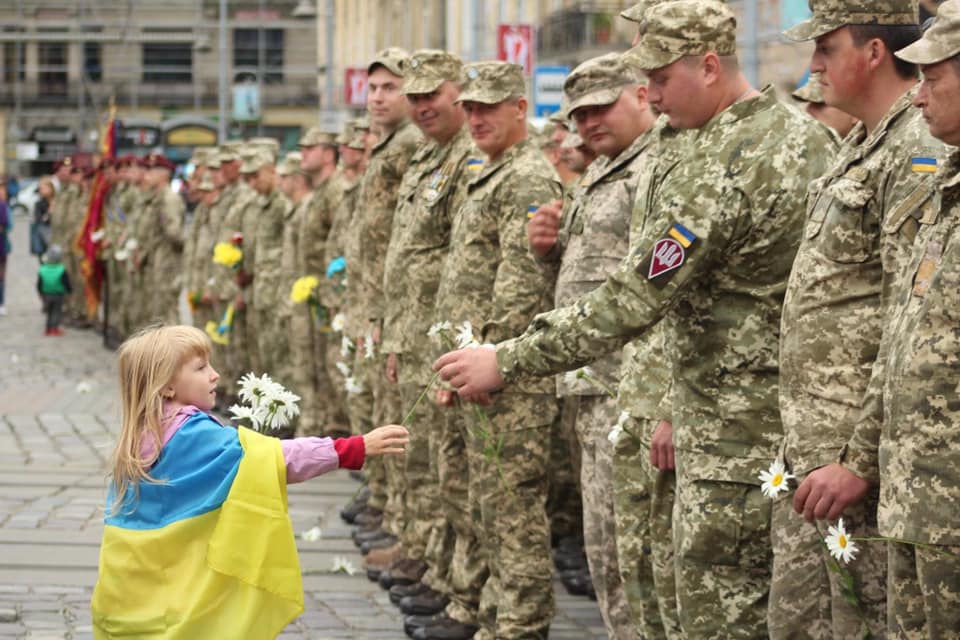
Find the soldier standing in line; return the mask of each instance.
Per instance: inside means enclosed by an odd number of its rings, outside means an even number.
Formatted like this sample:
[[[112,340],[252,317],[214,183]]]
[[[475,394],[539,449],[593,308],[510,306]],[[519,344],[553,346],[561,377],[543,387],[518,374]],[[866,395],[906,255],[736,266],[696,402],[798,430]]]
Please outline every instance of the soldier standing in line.
[[[134,158],[127,171],[131,188],[127,190],[123,205],[124,209],[127,213],[127,222],[121,239],[126,250],[126,285],[124,293],[123,324],[123,335],[129,336],[145,324],[146,302],[143,291],[145,285],[143,280],[144,272],[137,264],[139,239],[144,218],[142,214],[146,191],[144,183],[145,163],[143,158]]]
[[[825,103],[820,85],[819,74],[811,74],[805,84],[792,92],[791,96],[802,104],[802,108],[809,115],[831,129],[836,135],[837,143],[841,142],[849,133],[858,121],[855,117],[837,108]]]
[[[197,163],[197,168],[202,168],[203,178],[196,182],[191,182],[191,190],[194,194],[195,205],[190,233],[184,250],[185,266],[187,277],[185,288],[190,299],[194,326],[204,330],[208,322],[219,321],[215,314],[210,282],[212,267],[213,246],[217,235],[217,221],[213,216],[221,192],[214,177],[220,166],[216,152],[207,152]]]
[[[772,528],[774,567],[769,612],[771,638],[828,638],[862,636],[866,631],[883,638],[886,616],[886,545],[864,543],[861,553],[849,569],[857,584],[859,606],[854,607],[844,598],[841,577],[830,571],[821,548],[829,523],[812,523],[813,517],[835,519],[842,514],[845,524],[862,535],[876,536],[877,477],[861,475],[862,501],[845,507],[832,495],[833,479],[861,476],[856,457],[844,449],[858,423],[864,397],[878,353],[891,296],[923,219],[923,204],[933,193],[933,174],[914,171],[912,158],[940,156],[943,146],[929,134],[919,112],[910,107],[917,90],[917,67],[894,57],[894,52],[920,38],[917,5],[913,0],[860,1],[814,0],[812,17],[785,33],[797,41],[817,40],[810,67],[818,76],[825,102],[861,120],[843,142],[827,173],[809,185],[809,215],[788,285],[783,309],[780,361],[780,404],[785,436],[783,463],[802,485],[794,500],[775,501]],[[805,489],[811,489],[805,505],[801,502]]]
[[[125,235],[128,215],[124,208],[128,190],[132,188],[129,179],[129,167],[134,157],[126,156],[117,159],[115,164],[116,178],[104,208],[104,227],[105,235],[101,245],[101,259],[105,262],[107,295],[105,310],[109,321],[107,343],[118,346],[124,337],[123,328],[124,287],[125,283],[127,252],[123,245],[122,239]]]
[[[554,281],[551,274],[537,266],[530,251],[525,229],[529,213],[562,197],[562,187],[554,170],[526,136],[526,109],[525,86],[520,66],[498,62],[483,62],[467,66],[468,83],[461,97],[475,145],[487,156],[480,168],[470,176],[465,203],[454,217],[450,246],[437,297],[437,317],[462,328],[462,341],[496,342],[518,334],[536,314],[552,307]],[[479,398],[490,405],[482,409],[484,418],[464,404],[462,427],[470,468],[470,508],[479,515],[478,534],[490,575],[482,588],[477,617],[478,637],[487,640],[497,637],[547,637],[554,612],[549,523],[545,509],[549,488],[550,434],[559,415],[553,379],[521,379],[494,398]],[[432,638],[430,625],[415,633],[414,638]]]
[[[146,269],[145,281],[150,310],[147,321],[179,324],[179,298],[181,290],[182,252],[184,241],[184,220],[185,206],[182,198],[170,189],[170,180],[176,165],[158,153],[147,156],[147,165],[144,178],[147,194],[142,214],[143,219],[140,250],[142,259],[141,263]]]
[[[436,294],[449,243],[452,218],[462,203],[466,178],[466,162],[473,147],[462,108],[456,101],[465,79],[463,65],[459,58],[444,51],[425,49],[412,54],[402,90],[411,106],[411,118],[427,140],[413,156],[399,188],[385,264],[383,288],[385,300],[381,350],[387,354],[387,380],[398,385],[404,411],[416,405],[409,424],[411,437],[405,456],[404,530],[400,533],[403,555],[380,578],[381,586],[398,588],[395,599],[404,613],[424,615],[441,612],[449,600],[454,536],[440,492],[458,487],[454,495],[459,513],[464,514],[467,484],[465,474],[449,474],[443,491],[438,476],[445,420],[443,411],[428,399],[416,404],[433,376],[430,368],[436,348],[428,334],[435,317]],[[453,462],[459,468],[464,466],[460,460]],[[463,451],[462,441],[455,449]]]
[[[289,297],[294,283],[303,275],[298,270],[299,258],[299,232],[311,192],[309,176],[303,171],[301,164],[302,154],[298,151],[288,153],[277,168],[278,186],[291,204],[283,223],[280,264],[281,278],[279,289],[280,299],[275,310],[280,331],[287,337],[290,351],[287,361],[280,364],[273,374],[286,386],[301,396],[301,415],[305,394],[304,387],[309,387],[308,393],[315,393],[312,382],[305,373],[313,368],[299,368],[294,364],[297,360],[296,343],[292,335],[292,323],[293,315],[302,311]]]
[[[83,229],[90,200],[92,169],[86,156],[82,163],[74,165],[71,170],[71,181],[77,188],[65,212],[66,244],[62,245],[64,249],[64,264],[73,285],[72,289],[66,297],[65,308],[68,324],[80,328],[89,328],[91,324],[88,316],[85,299],[86,280],[81,274],[82,250],[76,243]]]
[[[350,310],[366,325],[354,372],[367,366],[366,381],[373,394],[372,425],[400,422],[403,418],[398,386],[385,378],[386,356],[379,348],[385,302],[383,288],[385,258],[388,248],[400,183],[415,150],[422,140],[420,133],[409,119],[409,105],[402,91],[408,60],[408,52],[397,48],[388,48],[378,53],[368,66],[368,110],[372,125],[376,127],[379,135],[359,188],[357,216],[359,239],[359,262],[348,266],[348,277],[359,281],[358,307]],[[390,535],[369,543],[366,549],[378,551],[366,559],[368,577],[378,580],[380,572],[399,558],[402,552],[398,537],[403,528],[403,481],[402,458],[393,458],[366,470],[372,495],[368,505],[383,510],[382,529]]]
[[[710,0],[677,0],[648,9],[643,39],[631,53],[647,76],[651,106],[667,116],[672,127],[697,130],[681,160],[662,168],[652,193],[641,182],[632,226],[629,256],[605,282],[572,305],[539,316],[524,335],[489,349],[467,349],[443,356],[435,366],[468,399],[525,375],[570,370],[643,335],[664,318],[665,361],[671,369],[670,419],[659,422],[651,440],[661,439],[675,446],[677,489],[673,521],[674,561],[679,618],[683,634],[689,637],[767,638],[766,607],[771,578],[770,501],[762,495],[757,473],[775,457],[782,433],[777,402],[778,335],[782,298],[803,222],[805,189],[809,180],[823,173],[832,138],[821,126],[777,101],[770,86],[757,92],[741,73],[736,57],[736,19],[728,7]],[[620,390],[632,383],[625,373]]]

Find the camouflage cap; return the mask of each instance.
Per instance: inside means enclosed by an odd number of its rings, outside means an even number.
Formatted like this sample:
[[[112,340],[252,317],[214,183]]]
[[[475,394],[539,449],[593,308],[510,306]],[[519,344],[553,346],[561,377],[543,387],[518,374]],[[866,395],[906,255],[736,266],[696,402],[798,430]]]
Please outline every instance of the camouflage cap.
[[[923,35],[921,39],[906,47],[895,52],[896,57],[915,64],[926,65],[939,63],[960,54],[960,0],[948,0],[939,6],[937,15],[933,24]]]
[[[197,185],[195,188],[198,191],[209,192],[215,190],[215,185],[210,175],[206,174]]]
[[[355,125],[353,120],[345,122],[343,130],[336,136],[335,141],[337,145],[347,145],[356,133]]]
[[[575,149],[584,145],[584,141],[577,132],[570,132],[560,144],[560,149]]]
[[[240,160],[239,152],[243,144],[242,141],[230,141],[225,143],[218,148],[218,158],[221,163],[225,163]]]
[[[301,137],[298,142],[299,147],[311,147],[321,145],[336,146],[338,134],[328,131],[324,131],[318,127],[310,127]]]
[[[354,120],[354,128],[358,131],[362,132],[366,132],[371,129],[371,125],[369,117],[365,115]]]
[[[649,2],[638,2],[622,11],[620,14],[621,17],[629,21],[634,22],[639,24],[644,22],[644,14],[648,6]]]
[[[558,111],[553,113],[548,117],[548,121],[556,125],[560,126],[565,127],[568,120],[566,113],[565,106],[562,102],[561,107]]]
[[[809,0],[809,7],[813,16],[783,33],[788,38],[795,41],[812,40],[847,25],[917,25],[919,21],[918,0]]]
[[[798,101],[817,104],[824,104],[824,102],[819,81],[819,74],[811,74],[806,83],[799,87],[791,93],[791,96]]]
[[[277,172],[279,176],[288,176],[301,171],[302,153],[294,151],[288,153],[278,167]]]
[[[409,66],[406,71],[404,85],[402,91],[404,95],[417,94],[427,94],[433,92],[446,81],[462,84],[465,78],[463,64],[459,57],[442,50],[425,49],[414,52],[411,56]]]
[[[732,11],[724,4],[715,0],[676,0],[651,7],[645,14],[646,28],[641,42],[628,53],[630,63],[644,70],[658,69],[669,65],[685,56],[693,56],[713,52],[721,56],[734,55],[736,51],[736,19]]]
[[[564,82],[563,90],[568,102],[565,112],[568,116],[578,109],[587,106],[608,105],[618,100],[625,86],[635,85],[640,82],[637,71],[634,67],[628,64],[623,55],[614,52],[590,59],[576,67]]]
[[[189,161],[193,166],[204,165],[209,157],[216,152],[216,148],[203,146],[205,147],[195,147]]]
[[[485,104],[496,104],[516,96],[524,96],[526,89],[522,69],[519,65],[500,61],[477,62],[468,65],[466,70],[467,80],[467,85],[456,102],[477,102]]]
[[[242,155],[242,163],[240,167],[240,173],[248,174],[256,172],[262,167],[273,162],[273,157],[269,150],[265,148],[256,148],[245,151]]]
[[[372,61],[368,65],[367,70],[370,74],[378,64],[384,67],[392,74],[398,76],[403,77],[408,69],[409,61],[409,53],[403,49],[396,47],[389,47],[377,53]]]
[[[220,157],[218,153],[211,153],[206,159],[203,164],[207,169],[220,169],[221,165]]]

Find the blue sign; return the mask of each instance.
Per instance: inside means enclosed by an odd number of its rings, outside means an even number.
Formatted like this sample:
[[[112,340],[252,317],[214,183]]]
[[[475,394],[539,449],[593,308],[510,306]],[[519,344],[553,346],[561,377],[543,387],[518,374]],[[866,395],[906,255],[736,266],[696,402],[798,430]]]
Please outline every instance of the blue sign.
[[[535,117],[547,117],[560,109],[563,92],[563,84],[571,70],[569,66],[537,66],[534,71],[533,78],[533,100]]]

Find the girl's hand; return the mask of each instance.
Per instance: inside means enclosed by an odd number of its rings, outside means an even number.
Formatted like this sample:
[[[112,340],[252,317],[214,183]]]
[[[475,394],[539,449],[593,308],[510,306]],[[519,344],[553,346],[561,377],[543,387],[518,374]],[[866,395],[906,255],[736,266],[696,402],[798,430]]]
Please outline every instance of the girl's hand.
[[[388,454],[401,454],[405,452],[404,446],[409,442],[408,432],[405,427],[398,425],[387,425],[376,428],[363,436],[366,456],[372,456]]]

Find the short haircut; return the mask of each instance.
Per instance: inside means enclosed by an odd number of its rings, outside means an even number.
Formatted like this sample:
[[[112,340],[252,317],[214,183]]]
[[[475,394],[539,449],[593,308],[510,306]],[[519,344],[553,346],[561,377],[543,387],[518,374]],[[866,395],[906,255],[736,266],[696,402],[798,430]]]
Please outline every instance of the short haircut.
[[[879,39],[887,49],[893,61],[896,73],[904,79],[917,78],[919,70],[917,65],[895,57],[893,53],[912,44],[922,36],[920,25],[849,25],[850,32],[854,45],[860,47],[866,45],[870,40]]]

